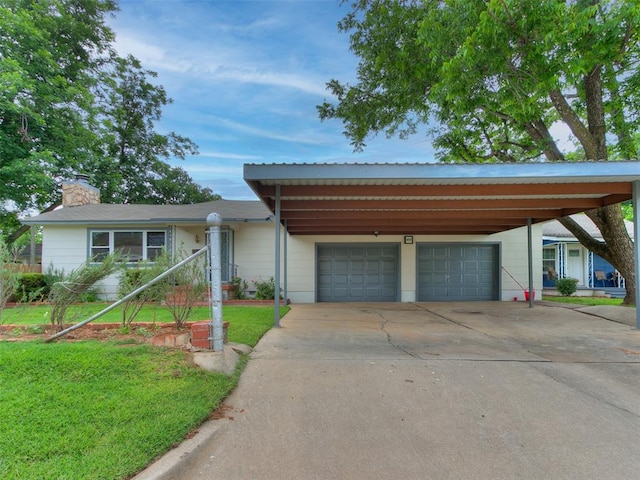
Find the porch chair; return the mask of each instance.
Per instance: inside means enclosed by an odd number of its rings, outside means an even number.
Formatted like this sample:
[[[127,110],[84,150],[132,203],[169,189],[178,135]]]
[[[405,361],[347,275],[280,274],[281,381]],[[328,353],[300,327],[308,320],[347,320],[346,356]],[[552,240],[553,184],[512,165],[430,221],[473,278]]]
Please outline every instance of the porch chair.
[[[607,278],[607,276],[605,272],[601,270],[597,270],[595,271],[594,272],[594,277],[595,279],[594,286],[598,286],[598,281],[602,282],[601,286],[604,287],[606,286]]]

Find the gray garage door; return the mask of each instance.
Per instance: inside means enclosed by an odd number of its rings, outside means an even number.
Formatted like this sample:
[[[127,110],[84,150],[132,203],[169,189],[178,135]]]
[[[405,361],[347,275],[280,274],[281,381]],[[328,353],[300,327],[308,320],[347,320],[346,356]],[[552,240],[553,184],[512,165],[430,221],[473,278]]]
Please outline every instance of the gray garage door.
[[[499,245],[495,244],[417,244],[417,301],[466,301],[499,300]]]
[[[395,244],[322,244],[317,246],[317,302],[356,302],[399,301],[398,294],[399,246]]]

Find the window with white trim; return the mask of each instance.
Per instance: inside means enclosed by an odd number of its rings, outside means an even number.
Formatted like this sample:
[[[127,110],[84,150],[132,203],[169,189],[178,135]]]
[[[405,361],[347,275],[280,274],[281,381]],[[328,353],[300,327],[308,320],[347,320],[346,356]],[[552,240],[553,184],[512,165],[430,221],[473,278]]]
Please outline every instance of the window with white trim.
[[[130,262],[136,262],[144,260],[154,261],[166,245],[167,239],[167,232],[158,230],[92,230],[90,233],[90,255],[93,261],[100,262],[107,255],[116,251],[120,252]]]

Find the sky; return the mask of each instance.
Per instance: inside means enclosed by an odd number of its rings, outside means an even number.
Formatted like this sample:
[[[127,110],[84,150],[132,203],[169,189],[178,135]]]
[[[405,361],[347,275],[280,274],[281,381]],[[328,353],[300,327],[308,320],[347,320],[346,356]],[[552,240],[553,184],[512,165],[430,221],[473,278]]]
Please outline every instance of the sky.
[[[242,178],[243,163],[333,163],[434,162],[434,154],[430,140],[424,132],[406,140],[388,139],[383,135],[368,142],[364,152],[354,152],[340,120],[320,121],[316,107],[326,100],[335,100],[325,88],[328,80],[356,83],[357,58],[350,52],[348,34],[338,32],[337,24],[349,10],[349,2],[341,6],[339,0],[246,1],[192,0],[119,0],[120,11],[108,22],[116,35],[116,48],[121,56],[132,54],[140,60],[145,68],[159,73],[155,83],[163,86],[174,102],[164,108],[162,121],[155,126],[160,133],[172,131],[189,138],[199,146],[199,155],[169,162],[185,169],[198,184],[210,188],[225,199],[248,200],[256,198]]]

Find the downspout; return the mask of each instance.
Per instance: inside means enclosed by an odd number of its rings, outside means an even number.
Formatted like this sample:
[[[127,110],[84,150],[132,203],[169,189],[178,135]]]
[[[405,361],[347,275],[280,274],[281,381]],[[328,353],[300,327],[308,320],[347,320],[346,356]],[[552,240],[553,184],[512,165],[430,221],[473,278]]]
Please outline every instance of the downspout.
[[[280,328],[280,222],[281,214],[280,210],[281,206],[281,201],[280,196],[281,188],[280,184],[275,186],[275,273],[274,278],[275,282],[274,301],[274,328]]]

